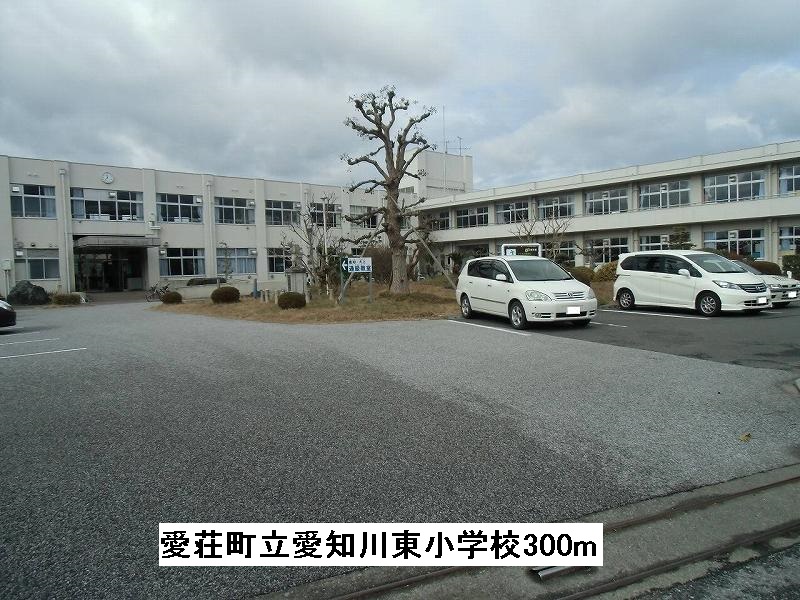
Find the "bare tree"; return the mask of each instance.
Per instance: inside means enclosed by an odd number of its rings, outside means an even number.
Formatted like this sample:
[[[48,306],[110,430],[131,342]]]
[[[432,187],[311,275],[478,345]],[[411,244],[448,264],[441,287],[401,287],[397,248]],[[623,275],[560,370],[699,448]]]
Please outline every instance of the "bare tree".
[[[316,210],[313,196],[310,205],[301,207],[296,220],[286,224],[290,232],[282,236],[281,247],[292,256],[297,265],[305,269],[311,278],[312,284],[320,288],[335,286],[337,269],[337,256],[344,251],[344,241],[335,231],[336,222],[327,222],[327,216],[335,198],[332,194],[321,197],[321,210]],[[301,252],[294,251],[296,245],[301,246]]]
[[[559,257],[561,245],[573,219],[573,215],[563,216],[552,210],[540,215],[535,209],[528,215],[529,219],[518,221],[511,231],[514,236],[522,243],[542,243],[544,256],[554,261]]]
[[[397,123],[398,113],[408,111],[412,102],[405,98],[397,96],[394,87],[386,86],[376,93],[372,92],[349,98],[357,112],[356,118],[348,117],[344,123],[356,132],[360,138],[377,143],[377,148],[356,158],[345,153],[342,157],[350,167],[363,164],[370,165],[378,172],[374,178],[366,179],[352,185],[350,191],[362,188],[369,192],[381,187],[385,192],[385,205],[379,208],[371,209],[363,216],[367,218],[380,214],[383,218],[379,226],[381,233],[385,234],[392,253],[392,279],[390,287],[390,293],[404,294],[410,292],[407,262],[407,245],[414,242],[408,241],[416,229],[409,228],[404,234],[401,230],[404,219],[419,215],[415,208],[425,200],[421,198],[408,204],[400,197],[399,187],[404,176],[419,179],[425,173],[409,171],[412,161],[425,150],[433,147],[419,130],[419,125],[434,113],[436,109],[423,107],[421,114],[409,116],[407,122],[396,133],[392,130]]]

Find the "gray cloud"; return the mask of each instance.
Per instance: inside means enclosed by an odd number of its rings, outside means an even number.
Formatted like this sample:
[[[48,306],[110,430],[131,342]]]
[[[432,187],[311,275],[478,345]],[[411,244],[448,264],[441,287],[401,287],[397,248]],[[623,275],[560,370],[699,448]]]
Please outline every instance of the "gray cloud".
[[[474,157],[477,184],[489,186],[800,137],[800,48],[794,28],[795,2],[573,2],[438,3],[340,2],[166,2],[98,3],[27,2],[0,4],[0,20],[17,33],[0,37],[0,153],[139,166],[344,184],[355,177],[338,158],[344,152],[356,153],[365,147],[341,122],[352,112],[346,97],[393,82],[403,94],[446,109],[449,149],[456,150],[458,135]],[[440,146],[443,138],[441,110],[424,128]]]

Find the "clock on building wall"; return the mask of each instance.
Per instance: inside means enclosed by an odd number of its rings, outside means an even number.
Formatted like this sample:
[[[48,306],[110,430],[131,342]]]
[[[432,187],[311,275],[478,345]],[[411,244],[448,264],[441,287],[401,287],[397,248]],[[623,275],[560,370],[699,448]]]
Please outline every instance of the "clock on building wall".
[[[104,172],[101,177],[102,182],[109,184],[113,182],[114,181],[114,177],[112,173],[110,172]]]

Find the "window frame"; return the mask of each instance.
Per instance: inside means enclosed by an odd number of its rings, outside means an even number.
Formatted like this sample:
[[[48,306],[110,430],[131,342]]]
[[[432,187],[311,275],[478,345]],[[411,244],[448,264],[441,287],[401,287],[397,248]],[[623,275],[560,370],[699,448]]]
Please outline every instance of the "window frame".
[[[169,247],[165,249],[165,255],[159,256],[159,271],[160,277],[168,278],[171,277],[200,277],[205,276],[206,272],[205,263],[205,248],[197,248]],[[180,273],[172,273],[172,267],[176,264],[180,265]],[[185,268],[188,263],[192,265],[191,273]]]
[[[300,202],[280,200],[266,200],[265,215],[267,226],[289,226],[293,224],[299,224],[300,220]]]
[[[475,206],[456,209],[455,218],[456,229],[463,229],[488,225],[489,205],[483,206]]]
[[[70,200],[71,218],[76,220],[128,222],[144,222],[143,192],[127,190],[113,190],[92,188],[70,187]],[[89,212],[86,205],[90,203],[97,212]],[[101,218],[106,215],[109,218]]]
[[[528,221],[530,208],[528,200],[523,201],[507,202],[495,204],[496,224],[511,224]]]
[[[766,192],[766,168],[738,172],[720,173],[703,176],[703,202],[708,204],[764,199]],[[745,185],[750,187],[750,195],[743,195],[739,193]],[[752,194],[753,185],[759,183],[759,194],[755,195]],[[752,175],[760,174],[760,179],[754,179]],[[722,195],[722,190],[726,191]]]
[[[156,205],[157,221],[161,223],[176,223],[180,224],[193,223],[203,223],[203,209],[202,204],[197,204],[197,199],[200,195],[184,194],[158,193],[156,197]],[[177,215],[170,215],[171,210],[170,207],[176,207]]]
[[[567,195],[549,196],[538,198],[536,202],[536,209],[540,219],[553,219],[574,217],[575,213],[575,202],[574,195],[569,194]]]
[[[37,184],[20,184],[12,183],[9,189],[11,190],[15,187],[20,188],[20,192],[16,192],[10,191],[10,209],[12,218],[26,218],[57,219],[57,209],[55,186],[49,186]],[[34,202],[38,205],[38,211],[29,210]],[[19,209],[15,209],[15,199]],[[32,188],[37,188],[34,194]],[[32,214],[35,212],[39,214]]]
[[[628,188],[611,188],[611,189],[587,191],[584,200],[584,215],[597,215],[618,214],[629,211],[629,199]],[[590,210],[590,205],[595,208],[599,203],[600,211]],[[616,202],[617,209],[613,210],[612,204]]]
[[[250,202],[254,203],[254,199],[250,198],[227,196],[215,196],[214,201],[214,212],[215,224],[228,225],[255,225],[255,205],[251,206]]]

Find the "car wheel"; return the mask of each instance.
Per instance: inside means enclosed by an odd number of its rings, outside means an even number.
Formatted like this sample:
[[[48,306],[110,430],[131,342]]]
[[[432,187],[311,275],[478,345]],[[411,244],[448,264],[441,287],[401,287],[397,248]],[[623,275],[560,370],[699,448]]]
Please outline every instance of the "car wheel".
[[[626,310],[632,310],[635,306],[635,298],[632,292],[628,288],[624,288],[619,291],[617,298],[617,302],[621,309]]]
[[[574,325],[574,326],[584,328],[582,327],[586,327],[590,324],[590,320],[586,319],[588,320],[578,320],[570,322]]]
[[[509,313],[510,322],[515,329],[522,330],[527,328],[528,324],[524,308],[521,303],[517,301],[513,301],[510,306]]]
[[[473,317],[473,313],[469,299],[467,295],[463,294],[461,298],[461,302],[460,303],[462,316],[466,319],[469,319]]]
[[[783,308],[789,305],[789,302],[774,302],[773,305],[773,307],[779,308]]]
[[[719,316],[721,310],[721,302],[718,296],[711,292],[702,292],[697,299],[697,310],[701,315],[709,317]]]

